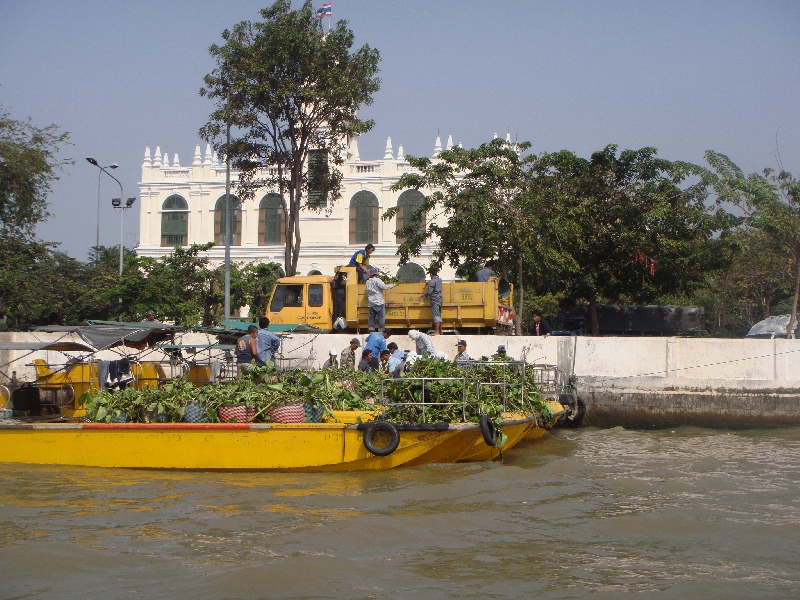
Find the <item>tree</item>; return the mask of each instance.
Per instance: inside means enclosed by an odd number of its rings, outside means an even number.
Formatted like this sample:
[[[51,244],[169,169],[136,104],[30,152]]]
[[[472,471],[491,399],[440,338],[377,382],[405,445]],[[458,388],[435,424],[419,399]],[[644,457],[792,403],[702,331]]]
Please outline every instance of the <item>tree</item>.
[[[498,257],[496,268],[516,284],[519,310],[515,316],[516,332],[520,335],[526,278],[534,278],[561,257],[547,241],[551,225],[547,220],[544,206],[547,195],[534,185],[533,168],[537,157],[525,157],[521,154],[531,146],[526,142],[513,146],[498,138],[476,149],[455,148],[440,153],[437,159],[407,157],[408,162],[419,172],[404,174],[392,189],[396,191],[408,188],[433,190],[407,224],[397,233],[406,240],[399,246],[400,263],[406,263],[411,255],[419,255],[423,244],[437,242],[433,264],[439,266],[446,260],[463,276],[472,275],[489,258]],[[384,213],[383,220],[394,217],[399,209],[395,206]],[[447,224],[441,225],[436,222],[442,216]],[[429,226],[422,229],[423,216]]]
[[[720,255],[714,252],[714,234],[733,226],[737,221],[725,212],[706,203],[708,195],[705,169],[683,162],[671,162],[657,158],[654,147],[618,152],[616,145],[609,145],[586,160],[564,151],[540,158],[543,169],[547,167],[557,193],[560,213],[571,220],[575,228],[574,234],[557,241],[571,260],[562,263],[569,268],[555,274],[563,282],[565,298],[589,300],[592,332],[598,335],[597,303],[600,298],[641,303],[650,302],[663,295],[691,291],[703,281],[703,274],[718,264]],[[696,179],[690,186],[685,184],[690,178]]]
[[[62,132],[53,124],[40,130],[29,121],[16,121],[0,107],[0,266],[0,315],[5,316],[6,326],[22,329],[51,320],[58,322],[68,317],[66,306],[67,290],[56,282],[76,267],[76,262],[61,254],[52,252],[56,245],[36,239],[34,233],[36,225],[49,217],[47,197],[60,167],[72,161],[57,158],[59,151],[68,144],[68,133]]]
[[[705,156],[714,173],[709,176],[709,183],[718,196],[718,201],[731,203],[743,211],[746,216],[745,221],[747,227],[758,229],[768,237],[770,250],[782,258],[794,273],[794,292],[790,319],[787,325],[787,336],[796,329],[798,297],[800,293],[800,181],[784,170],[777,172],[766,168],[761,175],[753,173],[747,176],[725,155],[709,150]]]
[[[57,158],[58,152],[68,143],[69,133],[59,131],[54,124],[42,129],[35,127],[30,120],[24,122],[15,120],[0,106],[0,223],[3,233],[13,230],[30,235],[37,223],[49,218],[47,198],[53,181],[58,179],[57,170],[64,165],[73,163],[68,159],[64,160]]]
[[[309,0],[299,10],[293,11],[289,0],[277,0],[272,6],[261,11],[262,22],[242,22],[222,34],[224,45],[211,45],[210,52],[218,66],[204,78],[205,86],[200,93],[217,101],[216,108],[200,134],[231,160],[238,173],[237,191],[242,199],[252,199],[256,192],[265,188],[280,192],[286,217],[284,266],[288,276],[296,273],[301,241],[299,213],[302,207],[321,211],[340,197],[341,172],[335,167],[343,164],[346,147],[351,138],[372,129],[373,122],[358,119],[356,113],[361,106],[372,104],[372,96],[379,88],[378,70],[379,52],[366,45],[351,53],[354,38],[345,21],[340,21],[326,34]],[[227,143],[227,130],[232,136]]]

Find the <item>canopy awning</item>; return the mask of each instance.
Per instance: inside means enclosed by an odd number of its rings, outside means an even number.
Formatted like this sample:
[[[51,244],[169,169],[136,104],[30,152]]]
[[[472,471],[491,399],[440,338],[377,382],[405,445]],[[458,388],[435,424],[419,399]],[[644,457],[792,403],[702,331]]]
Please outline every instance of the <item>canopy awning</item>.
[[[0,341],[0,350],[42,351],[49,350],[63,352],[94,352],[95,348],[85,343],[74,341],[65,341],[62,340],[53,342],[10,342]]]

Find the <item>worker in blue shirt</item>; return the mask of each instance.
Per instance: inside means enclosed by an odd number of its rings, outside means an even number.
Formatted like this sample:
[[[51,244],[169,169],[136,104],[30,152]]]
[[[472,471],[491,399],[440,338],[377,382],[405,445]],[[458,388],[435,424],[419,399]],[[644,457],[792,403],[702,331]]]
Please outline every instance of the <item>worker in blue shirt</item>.
[[[365,341],[364,349],[367,350],[367,349],[371,350],[374,357],[378,357],[381,351],[387,349],[386,341],[391,335],[388,331],[384,330],[380,332],[374,331],[368,335]]]
[[[266,317],[259,317],[259,329],[256,338],[257,362],[265,363],[268,361],[274,362],[274,356],[278,351],[280,347],[280,339],[274,334],[268,331],[270,320]]]
[[[367,244],[364,250],[359,250],[353,254],[347,266],[352,267],[356,267],[360,284],[368,280],[370,276],[369,263],[369,257],[374,251],[376,247],[372,244]]]

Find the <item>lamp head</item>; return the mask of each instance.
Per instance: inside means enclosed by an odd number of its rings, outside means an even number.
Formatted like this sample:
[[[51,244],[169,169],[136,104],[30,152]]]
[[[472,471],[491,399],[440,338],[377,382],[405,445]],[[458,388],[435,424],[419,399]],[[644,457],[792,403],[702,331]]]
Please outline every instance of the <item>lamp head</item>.
[[[112,201],[112,206],[115,208],[120,208],[122,203],[121,199],[119,198],[113,198]]]
[[[97,166],[99,166],[98,162],[93,158],[94,157],[89,156],[85,159],[91,164]]]
[[[119,165],[115,163],[108,166],[110,167],[107,168],[113,169],[117,169]]]
[[[136,199],[135,197],[131,197],[133,198],[128,198],[126,201],[126,208],[130,208],[135,203]]]

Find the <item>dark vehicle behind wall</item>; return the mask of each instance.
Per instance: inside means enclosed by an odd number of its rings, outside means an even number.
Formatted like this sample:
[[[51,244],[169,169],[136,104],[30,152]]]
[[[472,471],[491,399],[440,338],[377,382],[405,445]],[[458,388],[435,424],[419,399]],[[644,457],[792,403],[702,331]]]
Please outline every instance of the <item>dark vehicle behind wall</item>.
[[[705,326],[704,309],[699,306],[631,306],[597,305],[600,335],[642,336],[702,335],[706,333]],[[580,305],[559,312],[555,318],[556,327],[561,330],[582,333],[591,333],[591,317],[588,305]]]

